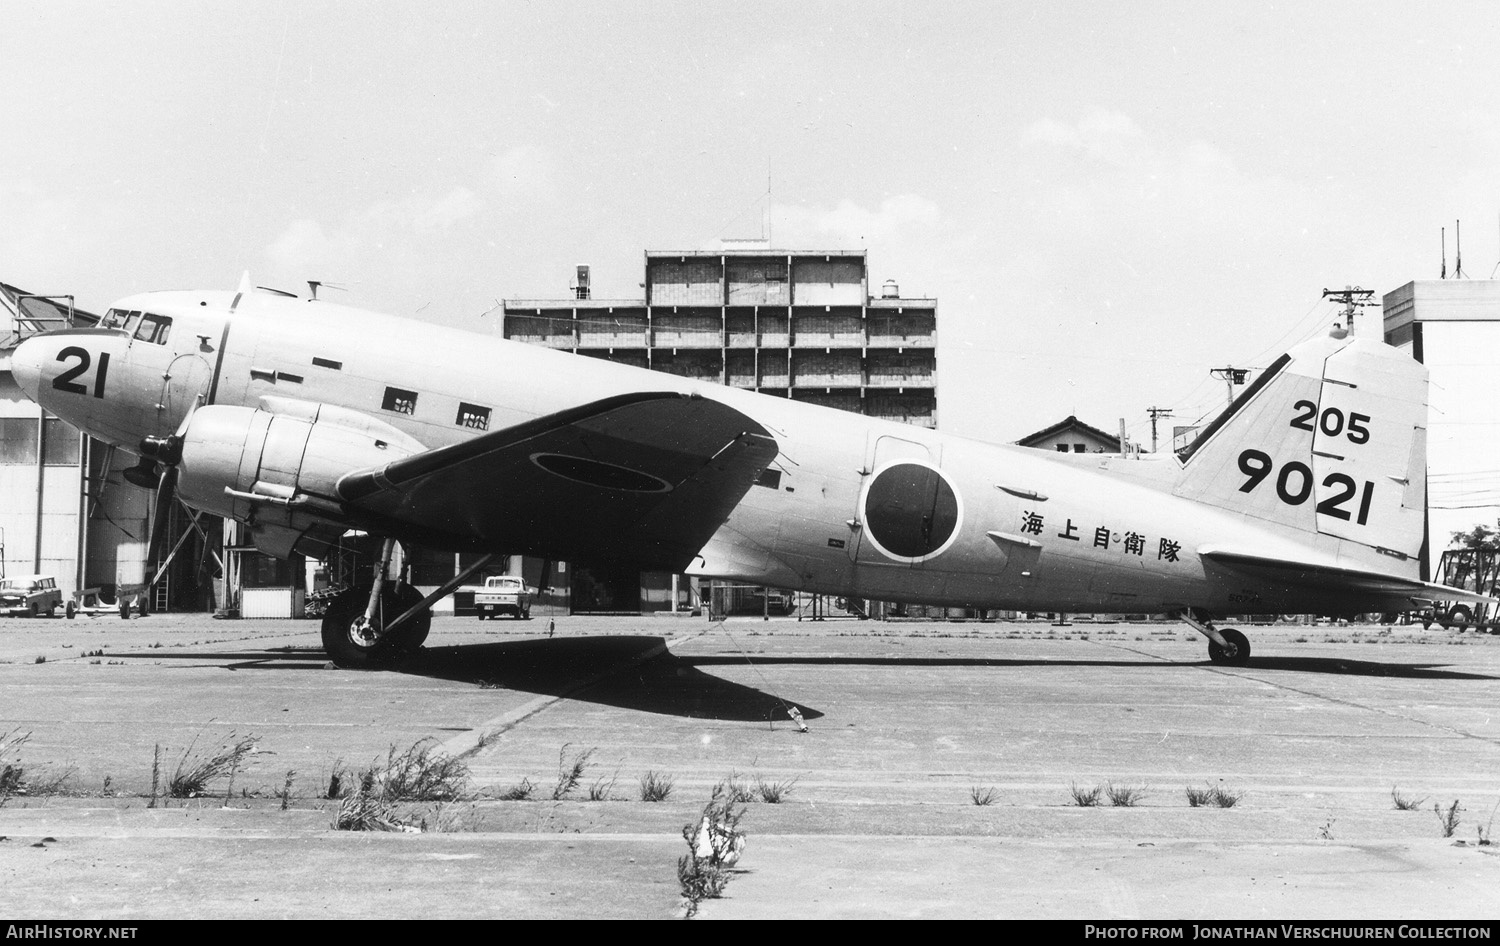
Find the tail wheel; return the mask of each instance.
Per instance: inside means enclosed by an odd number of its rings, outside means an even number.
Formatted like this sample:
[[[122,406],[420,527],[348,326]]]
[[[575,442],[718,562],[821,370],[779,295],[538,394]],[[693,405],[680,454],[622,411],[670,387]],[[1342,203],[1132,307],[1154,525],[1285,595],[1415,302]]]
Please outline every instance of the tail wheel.
[[[1250,645],[1245,635],[1234,628],[1224,628],[1219,631],[1220,635],[1230,646],[1225,648],[1210,640],[1208,645],[1210,659],[1212,663],[1236,666],[1243,666],[1248,663],[1251,651]]]
[[[1473,613],[1470,607],[1464,604],[1456,604],[1447,611],[1445,617],[1445,622],[1448,627],[1463,631],[1473,622]]]
[[[377,669],[418,651],[430,632],[431,611],[420,614],[392,633],[376,636],[373,627],[365,627],[363,619],[370,595],[370,588],[356,588],[341,593],[330,602],[323,617],[321,635],[325,651],[334,665],[346,669]],[[421,601],[423,596],[412,586],[387,584],[383,588],[372,624],[376,627],[397,617]]]

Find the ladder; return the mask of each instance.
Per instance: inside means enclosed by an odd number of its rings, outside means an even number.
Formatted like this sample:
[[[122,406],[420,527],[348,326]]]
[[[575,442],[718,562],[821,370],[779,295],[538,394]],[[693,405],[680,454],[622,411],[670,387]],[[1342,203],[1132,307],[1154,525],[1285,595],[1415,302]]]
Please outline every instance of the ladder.
[[[161,613],[168,610],[170,599],[169,585],[170,581],[170,576],[164,573],[153,588],[152,597],[152,613]]]

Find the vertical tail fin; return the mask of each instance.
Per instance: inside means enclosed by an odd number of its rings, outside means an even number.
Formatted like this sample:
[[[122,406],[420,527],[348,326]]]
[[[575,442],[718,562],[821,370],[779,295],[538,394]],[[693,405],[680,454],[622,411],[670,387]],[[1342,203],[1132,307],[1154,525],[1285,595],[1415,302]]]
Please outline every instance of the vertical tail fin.
[[[1367,339],[1324,337],[1305,342],[1278,359],[1182,456],[1184,468],[1173,493],[1292,530],[1324,534],[1409,558],[1417,555],[1424,536],[1427,369],[1395,348]]]

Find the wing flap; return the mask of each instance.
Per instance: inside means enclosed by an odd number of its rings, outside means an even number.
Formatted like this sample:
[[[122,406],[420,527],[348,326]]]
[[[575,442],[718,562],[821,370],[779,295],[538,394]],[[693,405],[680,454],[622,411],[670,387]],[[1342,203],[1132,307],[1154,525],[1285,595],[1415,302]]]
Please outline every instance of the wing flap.
[[[529,554],[574,561],[628,561],[644,569],[682,570],[726,519],[779,449],[774,439],[753,418],[704,396],[649,392],[604,399],[343,477],[338,484],[338,495],[354,509],[386,521],[402,523],[453,546]]]

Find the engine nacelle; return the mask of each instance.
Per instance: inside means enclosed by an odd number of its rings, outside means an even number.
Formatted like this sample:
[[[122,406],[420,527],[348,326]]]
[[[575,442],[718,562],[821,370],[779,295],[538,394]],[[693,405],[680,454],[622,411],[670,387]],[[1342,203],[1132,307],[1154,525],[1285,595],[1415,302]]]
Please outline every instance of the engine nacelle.
[[[284,399],[263,399],[274,402],[276,410],[216,405],[196,409],[181,434],[177,493],[186,504],[212,514],[251,523],[257,548],[282,556],[293,550],[315,553],[344,530],[330,515],[337,512],[335,485],[341,476],[355,470],[382,465],[424,450],[423,445],[380,420],[347,409]]]

